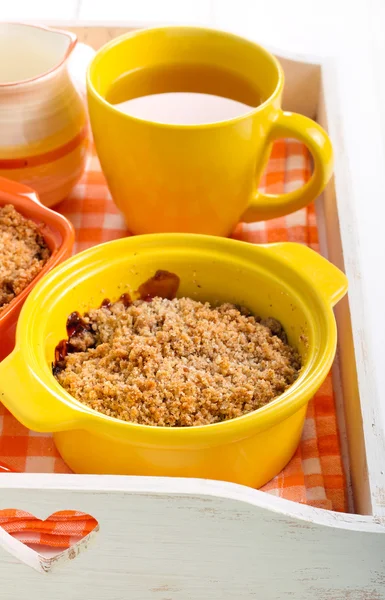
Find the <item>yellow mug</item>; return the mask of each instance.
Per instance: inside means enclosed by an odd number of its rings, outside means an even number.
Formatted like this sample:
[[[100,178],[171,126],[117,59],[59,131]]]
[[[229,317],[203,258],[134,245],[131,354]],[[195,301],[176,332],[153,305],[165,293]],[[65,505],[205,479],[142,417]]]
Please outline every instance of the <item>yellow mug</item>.
[[[324,188],[332,173],[332,147],[327,134],[317,123],[302,115],[285,112],[280,108],[284,81],[283,71],[277,59],[259,45],[234,35],[204,28],[180,27],[164,27],[130,32],[112,41],[99,50],[89,67],[87,79],[89,111],[97,152],[114,201],[125,217],[129,229],[136,234],[160,232],[190,232],[227,236],[240,219],[249,222],[270,219],[298,210],[316,198]],[[183,65],[201,64],[232,71],[256,86],[261,91],[262,103],[245,114],[228,120],[208,124],[188,125],[163,124],[126,115],[105,99],[119,77],[134,70],[176,63]],[[257,189],[274,140],[287,137],[298,139],[308,147],[313,157],[314,169],[311,179],[301,188],[286,194],[263,194]]]

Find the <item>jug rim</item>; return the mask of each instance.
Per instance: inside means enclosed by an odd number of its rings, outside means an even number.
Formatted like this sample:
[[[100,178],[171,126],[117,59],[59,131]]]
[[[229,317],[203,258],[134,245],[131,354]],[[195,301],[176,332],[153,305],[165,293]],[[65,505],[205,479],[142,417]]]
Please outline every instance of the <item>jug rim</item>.
[[[38,29],[52,33],[56,33],[65,36],[69,39],[69,44],[61,60],[51,68],[35,76],[15,81],[0,83],[0,89],[13,87],[39,80],[54,72],[60,68],[66,61],[68,59],[77,43],[78,39],[75,33],[69,31],[43,25],[16,21],[5,21],[0,23],[0,26],[18,26]]]

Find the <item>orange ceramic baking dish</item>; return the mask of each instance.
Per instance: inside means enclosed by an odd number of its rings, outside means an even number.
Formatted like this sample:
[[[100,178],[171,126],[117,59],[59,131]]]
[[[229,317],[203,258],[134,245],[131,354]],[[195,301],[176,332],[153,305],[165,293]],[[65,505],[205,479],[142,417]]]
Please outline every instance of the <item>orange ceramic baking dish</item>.
[[[74,241],[74,230],[72,224],[63,216],[47,208],[41,204],[35,192],[30,188],[20,183],[8,180],[0,177],[0,207],[11,203],[19,213],[36,223],[48,246],[51,251],[51,256],[41,271],[27,287],[11,301],[7,307],[0,314],[0,360],[2,360],[10,353],[14,346],[16,324],[22,305],[33,287],[41,277],[61,262],[70,256]]]

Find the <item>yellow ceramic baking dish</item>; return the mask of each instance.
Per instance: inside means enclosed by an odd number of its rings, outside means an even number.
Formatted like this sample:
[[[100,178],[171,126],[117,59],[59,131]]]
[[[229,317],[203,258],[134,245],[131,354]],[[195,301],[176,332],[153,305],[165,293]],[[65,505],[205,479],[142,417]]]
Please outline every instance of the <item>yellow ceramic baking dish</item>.
[[[44,277],[29,295],[19,318],[15,351],[0,364],[0,400],[27,428],[43,432],[53,431],[56,444],[63,458],[75,472],[194,477],[218,479],[259,487],[276,475],[290,459],[299,443],[308,401],[319,387],[330,369],[336,349],[336,327],[332,306],[347,292],[346,276],[318,254],[304,246],[291,243],[257,246],[229,239],[191,234],[155,234],[122,239],[94,247],[71,258]],[[300,377],[285,393],[263,408],[233,420],[210,425],[186,428],[151,427],[120,421],[95,412],[78,402],[63,389],[52,375],[52,364],[56,343],[66,336],[66,319],[72,311],[82,312],[99,305],[104,298],[117,299],[124,291],[131,294],[158,269],[167,270],[177,274],[181,281],[178,295],[218,303],[226,301],[244,305],[262,317],[273,316],[284,324],[290,343],[299,349],[304,362]]]

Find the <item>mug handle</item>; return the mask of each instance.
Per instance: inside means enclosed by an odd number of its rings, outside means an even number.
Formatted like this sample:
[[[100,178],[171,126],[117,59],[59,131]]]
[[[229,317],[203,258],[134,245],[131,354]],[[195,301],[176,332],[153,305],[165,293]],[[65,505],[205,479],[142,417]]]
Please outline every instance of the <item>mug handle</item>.
[[[302,115],[289,112],[279,111],[277,118],[274,123],[266,141],[269,145],[275,140],[285,138],[294,138],[304,143],[311,152],[314,163],[314,170],[310,180],[297,190],[283,194],[265,194],[258,191],[243,215],[240,219],[245,222],[262,221],[282,216],[298,210],[304,207],[316,198],[323,190],[332,175],[333,167],[333,154],[331,142],[327,134],[316,122]]]

